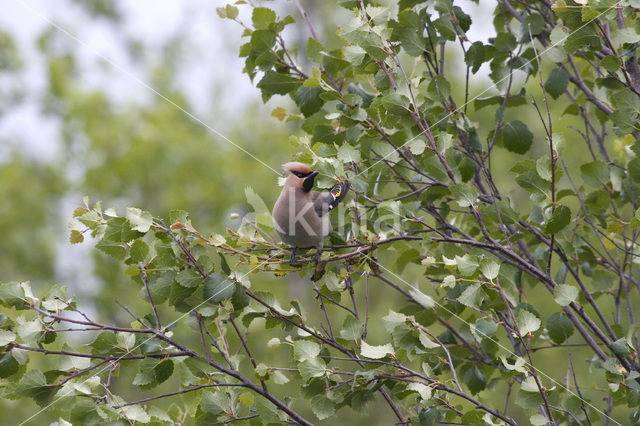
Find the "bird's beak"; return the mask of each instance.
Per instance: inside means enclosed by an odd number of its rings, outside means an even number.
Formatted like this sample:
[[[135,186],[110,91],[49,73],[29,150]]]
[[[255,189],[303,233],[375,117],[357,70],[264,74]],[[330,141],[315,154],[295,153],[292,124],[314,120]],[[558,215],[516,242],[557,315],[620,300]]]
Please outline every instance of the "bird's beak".
[[[314,171],[304,179],[303,184],[303,189],[305,192],[309,192],[313,186],[315,177],[320,173],[316,171]]]

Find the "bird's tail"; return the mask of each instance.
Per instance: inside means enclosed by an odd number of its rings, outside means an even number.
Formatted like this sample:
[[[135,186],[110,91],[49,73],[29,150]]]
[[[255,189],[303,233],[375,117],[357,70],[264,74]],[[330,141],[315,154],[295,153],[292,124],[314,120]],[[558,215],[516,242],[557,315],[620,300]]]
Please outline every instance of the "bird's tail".
[[[329,209],[331,210],[343,200],[347,194],[350,187],[349,181],[340,181],[330,192],[333,197],[333,201],[329,205]]]

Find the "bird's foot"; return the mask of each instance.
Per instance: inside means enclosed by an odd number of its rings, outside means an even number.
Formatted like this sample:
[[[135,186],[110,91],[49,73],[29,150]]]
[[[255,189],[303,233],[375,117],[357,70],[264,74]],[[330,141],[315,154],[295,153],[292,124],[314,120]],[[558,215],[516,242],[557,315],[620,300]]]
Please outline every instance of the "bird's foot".
[[[319,263],[321,257],[322,251],[322,249],[318,248],[316,251],[315,255],[313,256],[313,260],[317,266],[318,262]]]
[[[291,266],[298,266],[296,254],[296,249],[294,246],[291,251],[291,255],[290,262]]]

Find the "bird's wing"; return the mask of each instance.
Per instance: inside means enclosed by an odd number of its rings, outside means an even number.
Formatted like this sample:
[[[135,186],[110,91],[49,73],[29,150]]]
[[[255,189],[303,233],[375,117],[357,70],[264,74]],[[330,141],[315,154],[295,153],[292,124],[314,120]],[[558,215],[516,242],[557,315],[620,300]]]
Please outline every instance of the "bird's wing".
[[[312,196],[315,210],[318,216],[322,216],[334,208],[346,195],[350,186],[349,181],[341,181],[331,191],[325,192],[312,192]]]

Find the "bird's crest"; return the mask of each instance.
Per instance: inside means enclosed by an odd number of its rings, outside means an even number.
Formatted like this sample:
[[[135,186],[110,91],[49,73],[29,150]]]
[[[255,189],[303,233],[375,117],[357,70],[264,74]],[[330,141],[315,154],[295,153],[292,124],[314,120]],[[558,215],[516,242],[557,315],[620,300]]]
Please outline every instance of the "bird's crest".
[[[308,174],[312,172],[312,170],[309,165],[299,162],[289,162],[282,165],[282,166],[285,171],[292,172],[297,172],[303,174]]]

